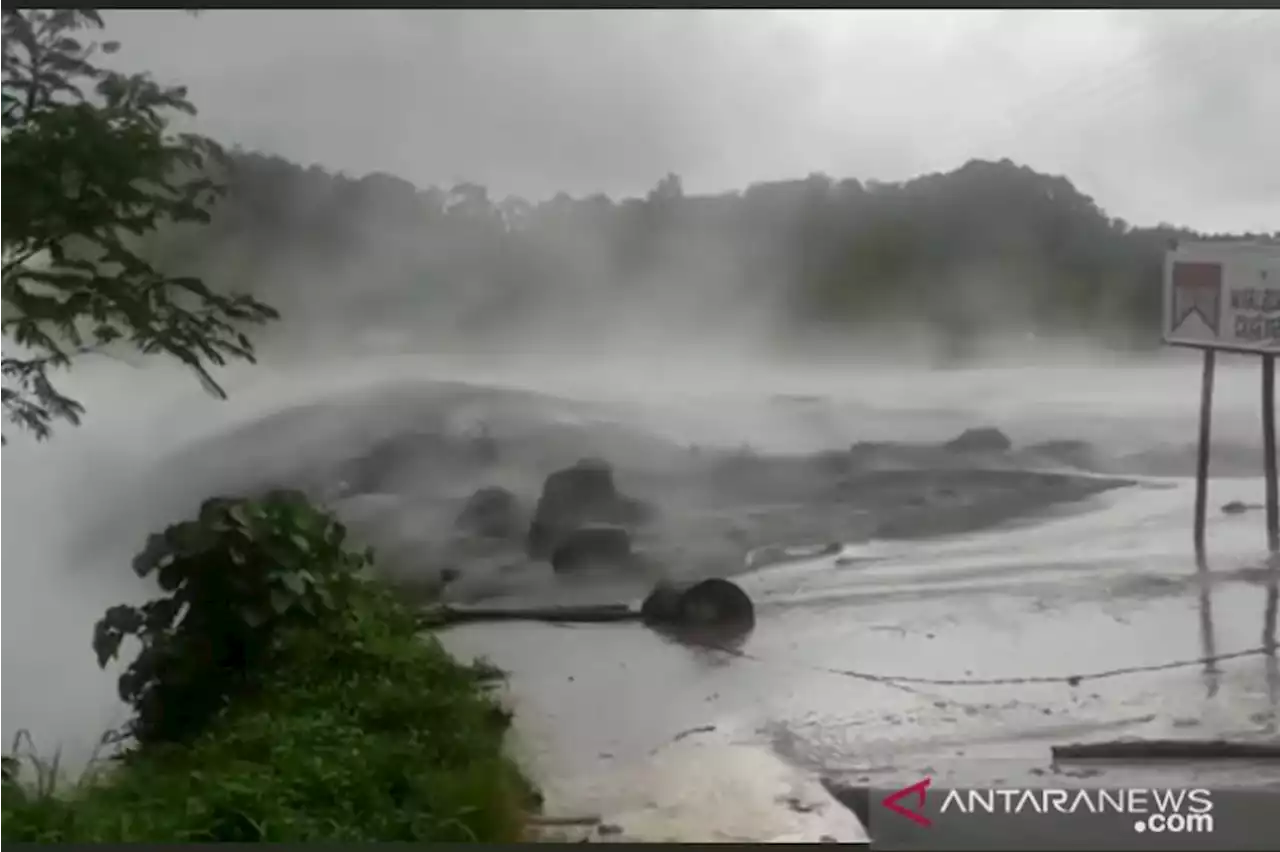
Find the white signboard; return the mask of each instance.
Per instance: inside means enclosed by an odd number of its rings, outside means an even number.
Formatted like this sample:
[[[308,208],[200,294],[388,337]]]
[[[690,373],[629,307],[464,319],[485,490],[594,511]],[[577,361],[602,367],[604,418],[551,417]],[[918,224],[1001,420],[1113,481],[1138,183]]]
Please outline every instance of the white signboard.
[[[1280,353],[1280,243],[1198,242],[1182,244],[1167,253],[1165,262],[1163,339],[1167,344],[1245,352]]]

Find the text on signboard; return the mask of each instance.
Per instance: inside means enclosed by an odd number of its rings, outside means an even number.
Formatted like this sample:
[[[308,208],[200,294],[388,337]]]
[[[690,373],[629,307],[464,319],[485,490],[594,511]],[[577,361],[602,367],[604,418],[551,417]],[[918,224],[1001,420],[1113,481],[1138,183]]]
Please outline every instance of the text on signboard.
[[[1235,316],[1233,333],[1237,338],[1250,341],[1280,340],[1280,289],[1272,288],[1253,287],[1233,289],[1230,293],[1230,305],[1236,312],[1247,311],[1252,313],[1239,313]]]

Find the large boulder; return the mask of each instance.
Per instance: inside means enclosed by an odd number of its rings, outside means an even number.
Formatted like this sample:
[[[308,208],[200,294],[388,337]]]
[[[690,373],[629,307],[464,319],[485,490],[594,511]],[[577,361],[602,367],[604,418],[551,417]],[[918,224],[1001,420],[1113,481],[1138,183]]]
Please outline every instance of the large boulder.
[[[736,584],[722,578],[712,578],[688,584],[660,582],[644,600],[641,606],[641,616],[644,623],[653,628],[681,633],[711,631],[726,635],[746,633],[754,627],[754,607],[748,595]]]
[[[1002,431],[993,427],[968,428],[958,436],[943,445],[947,451],[962,453],[1004,453],[1012,448],[1012,442]]]
[[[631,537],[623,527],[607,524],[586,524],[575,529],[563,536],[554,547],[550,559],[553,569],[561,574],[585,569],[626,567],[632,563]]]
[[[469,498],[455,521],[455,527],[458,531],[486,538],[510,539],[520,536],[524,521],[519,501],[515,494],[501,487],[486,487],[478,490]]]
[[[627,526],[643,522],[649,515],[649,509],[639,501],[620,495],[614,482],[613,470],[607,461],[596,459],[582,459],[571,467],[554,472],[547,477],[529,530],[527,543],[529,555],[536,559],[547,558],[565,536],[586,524],[607,524]]]

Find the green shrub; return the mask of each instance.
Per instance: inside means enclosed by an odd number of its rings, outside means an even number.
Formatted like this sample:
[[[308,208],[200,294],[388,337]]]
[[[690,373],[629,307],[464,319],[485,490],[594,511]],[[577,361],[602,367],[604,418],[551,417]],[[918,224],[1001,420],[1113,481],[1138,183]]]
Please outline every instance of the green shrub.
[[[345,551],[345,528],[297,492],[275,491],[258,500],[217,498],[204,503],[196,520],[179,523],[149,538],[145,549],[134,559],[134,570],[141,578],[154,575],[161,590],[169,594],[139,607],[121,605],[111,608],[95,628],[93,644],[101,667],[118,655],[123,638],[135,635],[142,643],[141,653],[119,679],[119,695],[136,711],[128,732],[139,742],[182,741],[195,735],[238,694],[253,686],[280,629],[291,624],[319,625],[342,615],[368,556]]]
[[[520,839],[524,815],[536,802],[536,796],[501,747],[510,720],[484,684],[495,675],[490,668],[458,665],[432,638],[417,634],[412,613],[373,588],[356,606],[356,615],[335,632],[295,628],[284,630],[269,687],[235,702],[209,729],[186,744],[160,743],[127,751],[111,773],[63,799],[12,801],[6,785],[3,822],[5,840],[87,842],[326,841],[514,841]]]
[[[134,706],[133,744],[71,790],[55,794],[36,760],[38,784],[22,785],[13,756],[4,760],[3,839],[48,842],[346,841],[513,841],[521,839],[525,812],[537,804],[537,795],[502,749],[510,719],[487,687],[498,672],[484,665],[461,666],[433,639],[419,633],[419,616],[379,583],[361,579],[368,557],[344,550],[342,526],[292,492],[277,492],[259,500],[207,501],[197,519],[153,536],[134,566],[143,577],[155,574],[166,596],[140,607],[115,607],[97,626],[94,645],[101,662],[111,658],[128,634],[142,639],[142,652],[121,678],[121,696]]]

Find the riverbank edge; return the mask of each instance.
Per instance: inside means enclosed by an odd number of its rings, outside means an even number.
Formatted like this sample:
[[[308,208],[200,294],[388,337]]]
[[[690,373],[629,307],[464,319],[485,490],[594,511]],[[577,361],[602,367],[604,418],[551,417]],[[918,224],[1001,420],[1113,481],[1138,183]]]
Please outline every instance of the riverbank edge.
[[[433,634],[421,631],[412,609],[383,593],[355,619],[346,635],[307,631],[287,635],[258,693],[234,702],[191,744],[126,749],[114,758],[96,761],[75,783],[57,785],[58,763],[27,752],[6,757],[1,834],[5,842],[273,842],[318,841],[514,842],[526,839],[542,797],[505,748],[512,719],[493,686],[503,674],[482,661],[466,664],[448,654]]]

